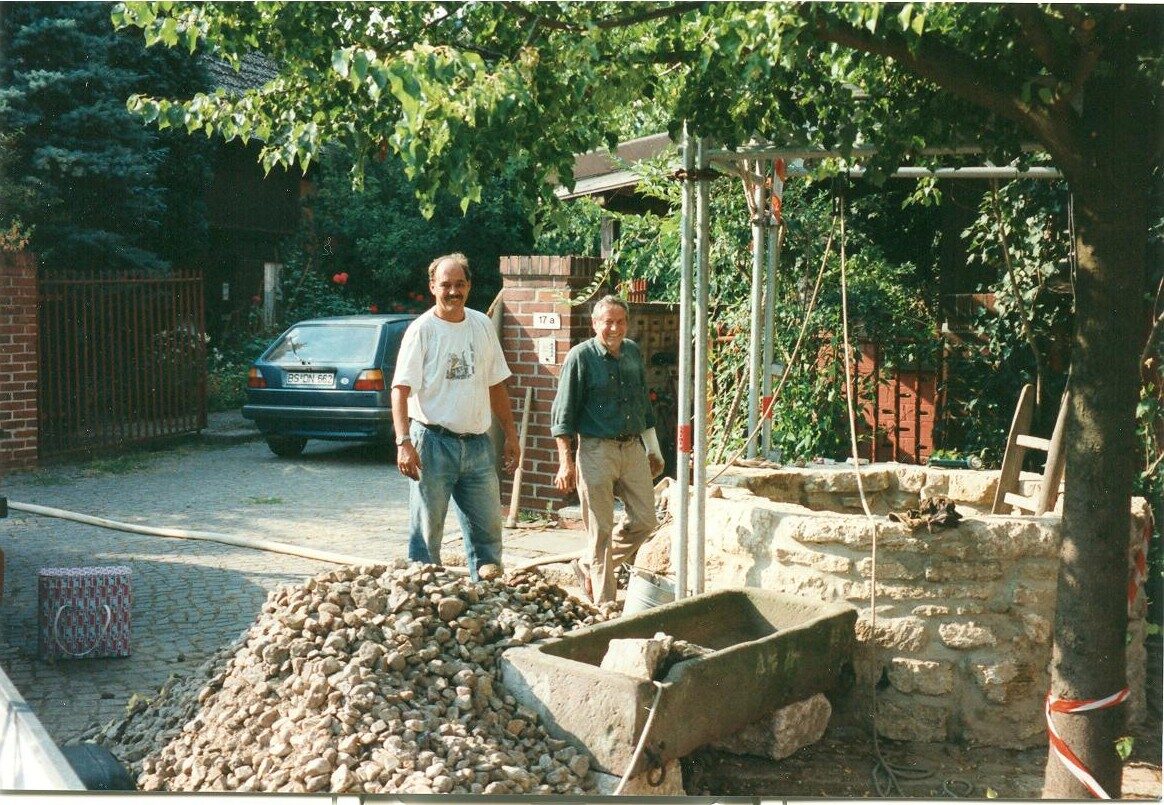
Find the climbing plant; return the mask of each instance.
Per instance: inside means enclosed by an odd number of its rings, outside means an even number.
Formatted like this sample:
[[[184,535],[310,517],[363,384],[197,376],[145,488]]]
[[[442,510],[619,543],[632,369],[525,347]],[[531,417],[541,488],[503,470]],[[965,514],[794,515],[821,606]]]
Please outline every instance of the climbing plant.
[[[826,250],[833,219],[835,195],[831,182],[811,184],[802,179],[787,184],[784,203],[786,234],[775,294],[775,361],[788,367],[788,378],[773,409],[773,447],[788,460],[809,460],[817,456],[836,457],[849,453],[840,308],[839,249]],[[854,338],[883,345],[885,371],[901,363],[915,363],[925,343],[934,341],[933,301],[915,262],[890,260],[869,233],[881,236],[892,230],[895,240],[910,240],[913,253],[933,260],[932,210],[901,211],[905,187],[886,194],[847,189],[852,198],[847,248],[850,306]],[[740,178],[726,175],[711,183],[710,314],[713,341],[709,356],[711,376],[710,456],[721,459],[742,446],[747,436],[746,400],[739,393],[747,387],[752,278],[750,214]],[[671,301],[678,299],[680,218],[675,214],[608,213],[619,221],[619,234],[607,268],[617,280],[648,279],[654,300]],[[591,201],[555,210],[534,247],[540,252],[569,253],[592,246],[602,211]],[[680,208],[679,189],[661,162],[642,164],[638,192]],[[795,342],[807,315],[806,341],[791,362]],[[824,262],[820,296],[812,306],[809,296]],[[885,230],[873,222],[892,217],[899,225]],[[857,391],[867,397],[875,380],[869,377]]]

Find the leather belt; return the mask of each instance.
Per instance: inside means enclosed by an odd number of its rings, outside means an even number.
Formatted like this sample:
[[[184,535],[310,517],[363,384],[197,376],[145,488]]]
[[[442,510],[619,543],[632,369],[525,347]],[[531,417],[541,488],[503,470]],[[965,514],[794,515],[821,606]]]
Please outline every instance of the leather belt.
[[[583,434],[579,435],[581,439],[587,440],[610,441],[614,441],[620,443],[625,443],[638,440],[641,435],[637,433],[628,434],[610,437],[605,437],[591,436]]]
[[[468,433],[462,434],[453,431],[440,425],[422,422],[418,420],[413,420],[427,429],[433,431],[442,435],[461,440],[465,440],[477,437],[483,434]]]

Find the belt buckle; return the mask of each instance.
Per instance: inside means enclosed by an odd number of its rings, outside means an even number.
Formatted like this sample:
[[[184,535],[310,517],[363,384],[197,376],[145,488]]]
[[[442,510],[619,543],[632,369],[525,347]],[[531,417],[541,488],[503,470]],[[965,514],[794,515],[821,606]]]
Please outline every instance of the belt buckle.
[[[474,434],[465,433],[467,434],[458,433],[441,425],[433,424],[426,424],[425,426],[443,435],[463,441],[474,435]]]

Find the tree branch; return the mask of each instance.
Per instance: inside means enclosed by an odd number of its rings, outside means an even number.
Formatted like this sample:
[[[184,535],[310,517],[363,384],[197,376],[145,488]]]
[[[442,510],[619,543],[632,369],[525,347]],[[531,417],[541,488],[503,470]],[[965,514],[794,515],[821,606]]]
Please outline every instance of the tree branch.
[[[1015,95],[1006,88],[999,85],[998,77],[980,68],[979,64],[959,52],[944,46],[923,42],[917,51],[912,50],[903,37],[891,34],[879,37],[864,30],[837,21],[818,23],[814,33],[817,40],[835,43],[851,49],[898,61],[911,72],[934,83],[966,100],[1024,125],[1029,124],[1030,109],[1018,101]]]
[[[1023,37],[1030,46],[1032,51],[1049,71],[1057,74],[1066,72],[1065,66],[1068,60],[1060,56],[1060,51],[1053,42],[1046,18],[1037,6],[1030,4],[1016,3],[1005,6],[1007,11],[1015,20]]]
[[[503,3],[506,9],[514,11],[525,19],[535,21],[540,27],[562,31],[578,32],[582,30],[580,27],[555,19],[551,19],[535,13],[526,8],[522,3],[516,2]]]
[[[1063,102],[1070,103],[1078,96],[1087,80],[1094,70],[1103,52],[1102,47],[1094,46],[1085,49],[1076,57],[1075,66],[1069,79],[1070,89],[1060,97]]]
[[[643,22],[674,15],[681,15],[689,11],[696,10],[703,6],[704,2],[682,2],[669,6],[640,12],[619,17],[611,17],[598,22],[597,27],[601,29],[609,29],[628,26]]]
[[[960,98],[1009,120],[1035,135],[1061,163],[1059,167],[1069,173],[1077,169],[1083,145],[1070,122],[1071,111],[1069,107],[1034,107],[1021,101],[1017,94],[1003,84],[1000,77],[981,68],[978,63],[957,50],[924,40],[916,50],[910,48],[904,37],[892,34],[878,36],[836,20],[818,22],[813,34],[818,40],[838,44],[860,52],[893,60],[901,64],[903,68]]]
[[[1067,101],[1073,100],[1082,90],[1083,86],[1090,77],[1106,49],[1106,45],[1118,31],[1126,30],[1129,23],[1128,11],[1121,7],[1106,19],[1102,30],[1094,17],[1082,15],[1067,16],[1065,12],[1065,18],[1071,21],[1080,52],[1070,78],[1071,88],[1065,96]]]
[[[1089,18],[1086,14],[1066,4],[1056,7],[1056,9],[1073,28],[1079,29],[1084,27],[1085,23]]]
[[[624,15],[604,18],[594,23],[595,27],[604,30],[626,27],[655,19],[683,14],[702,7],[704,2],[681,2],[672,5]],[[581,33],[587,30],[585,26],[560,20],[547,18],[530,10],[522,3],[506,3],[506,8],[514,10],[526,19],[533,19],[543,26],[555,30]]]

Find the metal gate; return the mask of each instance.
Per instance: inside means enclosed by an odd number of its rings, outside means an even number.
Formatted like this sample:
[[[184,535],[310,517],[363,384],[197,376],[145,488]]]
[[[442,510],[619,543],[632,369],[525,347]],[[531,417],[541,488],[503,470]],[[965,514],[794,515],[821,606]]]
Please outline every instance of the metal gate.
[[[39,318],[40,369],[39,374],[39,449],[41,458],[102,451],[195,432],[206,426],[206,348],[202,277],[196,273],[162,277],[101,277],[40,280]]]

